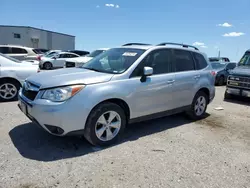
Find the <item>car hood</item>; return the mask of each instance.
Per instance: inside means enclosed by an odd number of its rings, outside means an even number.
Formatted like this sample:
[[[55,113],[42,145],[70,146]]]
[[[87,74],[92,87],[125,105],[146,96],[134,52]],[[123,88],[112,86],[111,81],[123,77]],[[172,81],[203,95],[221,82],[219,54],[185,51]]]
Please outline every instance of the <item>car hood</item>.
[[[65,60],[69,62],[80,63],[85,63],[91,60],[92,59],[94,58],[91,57],[78,57],[74,58],[70,58]]]
[[[230,71],[230,74],[239,75],[246,76],[250,76],[250,66],[239,66],[234,69]]]
[[[106,82],[110,81],[114,74],[103,73],[97,72],[94,71],[81,68],[67,68],[69,69],[65,69],[53,70],[41,72],[28,78],[27,81],[31,82],[40,86],[40,89],[69,85],[78,84],[86,84],[84,85],[99,83]]]

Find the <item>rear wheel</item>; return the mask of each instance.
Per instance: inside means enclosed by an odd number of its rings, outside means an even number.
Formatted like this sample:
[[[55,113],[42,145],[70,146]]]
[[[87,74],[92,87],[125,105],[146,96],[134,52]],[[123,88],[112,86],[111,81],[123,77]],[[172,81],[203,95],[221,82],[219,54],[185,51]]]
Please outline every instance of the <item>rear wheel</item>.
[[[45,70],[49,70],[53,68],[53,65],[49,62],[45,62],[43,66],[43,67]]]
[[[17,100],[18,96],[18,92],[21,86],[17,81],[11,80],[3,80],[1,81],[0,82],[0,101],[5,102],[10,101]]]
[[[85,128],[84,136],[91,144],[96,145],[104,146],[114,144],[121,135],[125,127],[126,123],[126,117],[124,111],[120,106],[113,103],[107,102],[106,102],[99,105],[93,109],[88,118]]]
[[[225,100],[230,99],[232,99],[232,95],[228,93],[225,91],[224,98]]]
[[[220,76],[218,82],[218,86],[220,86],[224,85],[224,76]]]
[[[186,112],[189,118],[193,119],[194,120],[198,120],[203,118],[206,112],[208,102],[208,98],[207,93],[206,95],[203,91],[199,91],[195,96],[192,103],[191,108],[190,110]]]

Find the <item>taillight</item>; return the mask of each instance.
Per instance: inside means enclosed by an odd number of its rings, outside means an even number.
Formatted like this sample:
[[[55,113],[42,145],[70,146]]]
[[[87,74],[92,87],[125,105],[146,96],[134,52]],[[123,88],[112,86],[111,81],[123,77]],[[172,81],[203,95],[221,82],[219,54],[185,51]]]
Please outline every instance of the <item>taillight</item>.
[[[215,71],[211,71],[211,75],[214,76],[216,76],[216,72]]]
[[[41,60],[41,56],[38,56],[37,59],[39,62]]]

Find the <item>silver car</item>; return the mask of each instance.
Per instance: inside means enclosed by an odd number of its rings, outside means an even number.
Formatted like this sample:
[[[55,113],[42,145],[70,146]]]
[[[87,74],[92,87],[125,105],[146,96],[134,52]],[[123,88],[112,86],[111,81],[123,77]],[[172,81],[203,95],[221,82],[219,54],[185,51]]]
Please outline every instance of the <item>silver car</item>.
[[[38,124],[45,130],[51,134],[59,136],[72,135],[84,135],[89,142],[94,145],[108,145],[113,143],[119,138],[127,123],[131,123],[150,119],[181,112],[186,112],[193,119],[198,119],[203,118],[206,111],[207,106],[215,96],[214,77],[209,63],[207,57],[196,48],[193,51],[192,46],[169,43],[163,43],[156,46],[136,45],[125,46],[111,49],[101,54],[85,64],[80,68],[63,69],[43,72],[28,78],[19,93],[19,107],[29,119]]]
[[[16,59],[10,57],[6,55],[0,53],[0,101],[9,101],[17,99],[18,95],[18,91],[27,77],[37,73],[38,69],[38,65],[34,65],[30,62],[26,62],[24,61],[22,62]]]

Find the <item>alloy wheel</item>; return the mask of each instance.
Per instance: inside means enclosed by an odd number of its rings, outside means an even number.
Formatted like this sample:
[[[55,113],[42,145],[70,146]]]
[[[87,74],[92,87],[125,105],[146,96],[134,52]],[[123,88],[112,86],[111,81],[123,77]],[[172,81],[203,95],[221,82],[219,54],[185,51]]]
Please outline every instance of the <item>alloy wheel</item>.
[[[206,100],[204,96],[200,96],[200,98],[199,96],[195,104],[195,113],[197,116],[201,116],[204,112],[206,108]]]
[[[2,84],[0,87],[0,97],[6,100],[7,100],[11,99],[15,97],[17,93],[17,90],[16,86],[10,83],[4,83],[6,84]]]

